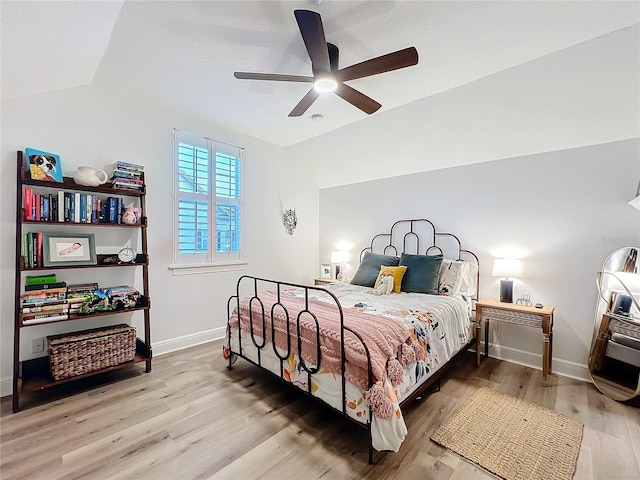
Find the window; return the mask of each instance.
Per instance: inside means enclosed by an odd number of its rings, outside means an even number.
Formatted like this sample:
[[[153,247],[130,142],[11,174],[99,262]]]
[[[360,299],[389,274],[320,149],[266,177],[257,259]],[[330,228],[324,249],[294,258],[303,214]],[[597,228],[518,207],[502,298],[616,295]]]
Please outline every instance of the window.
[[[199,264],[220,264],[237,263],[243,260],[242,222],[243,218],[242,182],[243,178],[243,149],[179,130],[174,130],[175,158],[175,176],[174,187],[176,192],[175,237],[174,255],[177,266]]]

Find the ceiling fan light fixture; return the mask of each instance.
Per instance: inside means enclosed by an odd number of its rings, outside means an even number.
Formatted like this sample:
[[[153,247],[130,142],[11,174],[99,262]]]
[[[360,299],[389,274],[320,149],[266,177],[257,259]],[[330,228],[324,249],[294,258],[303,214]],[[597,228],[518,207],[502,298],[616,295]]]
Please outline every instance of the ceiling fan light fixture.
[[[328,93],[333,92],[337,89],[338,83],[333,77],[329,76],[322,76],[316,78],[314,82],[314,89],[319,93]]]

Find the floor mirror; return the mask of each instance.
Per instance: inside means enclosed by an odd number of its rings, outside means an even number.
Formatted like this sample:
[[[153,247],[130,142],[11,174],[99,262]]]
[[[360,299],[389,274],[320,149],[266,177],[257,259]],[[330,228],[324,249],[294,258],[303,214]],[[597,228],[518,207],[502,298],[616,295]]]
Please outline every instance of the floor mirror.
[[[594,329],[589,361],[589,370],[594,384],[602,393],[618,401],[626,401],[640,395],[640,247],[625,247],[612,252],[605,261],[601,270],[597,275],[598,299],[596,306]]]

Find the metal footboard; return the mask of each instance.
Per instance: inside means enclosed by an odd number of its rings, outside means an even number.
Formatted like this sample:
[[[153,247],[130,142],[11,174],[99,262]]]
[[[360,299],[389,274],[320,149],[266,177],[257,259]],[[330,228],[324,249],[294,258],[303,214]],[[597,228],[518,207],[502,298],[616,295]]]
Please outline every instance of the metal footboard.
[[[333,293],[321,287],[315,287],[278,281],[245,275],[239,278],[236,288],[236,295],[230,297],[227,304],[227,337],[229,351],[228,368],[231,370],[235,355],[265,370],[333,409],[360,427],[367,429],[369,442],[369,464],[372,464],[373,452],[371,425],[373,412],[370,405],[368,423],[362,423],[347,415],[347,408],[345,366],[346,362],[345,351],[345,333],[349,332],[360,341],[366,354],[368,378],[368,390],[373,384],[373,375],[369,349],[359,334],[344,324],[344,314],[341,304]],[[322,369],[322,348],[320,331],[321,327],[320,322],[310,305],[310,296],[311,292],[319,292],[331,298],[338,310],[340,329],[340,365],[342,402],[340,411],[312,393],[312,376]],[[307,314],[315,324],[317,366],[308,366],[303,357],[303,345],[300,328],[301,318]],[[242,298],[249,298],[249,332],[251,341],[257,352],[257,362],[250,358],[243,350],[242,328],[240,326],[240,303]],[[306,372],[307,380],[306,390],[288,381],[284,375],[284,364],[292,353],[297,354],[301,368]],[[290,313],[281,302],[284,290],[296,288],[303,292],[304,307],[297,315],[295,319],[291,318]],[[282,313],[286,320],[286,337],[287,347],[284,353],[276,346],[276,330],[273,322],[275,313]],[[279,374],[263,366],[263,352],[270,347],[280,362]],[[276,292],[277,301],[267,310],[259,294],[266,291]],[[237,319],[237,352],[232,349],[232,333],[231,322],[235,315]],[[257,331],[261,325],[261,336]]]

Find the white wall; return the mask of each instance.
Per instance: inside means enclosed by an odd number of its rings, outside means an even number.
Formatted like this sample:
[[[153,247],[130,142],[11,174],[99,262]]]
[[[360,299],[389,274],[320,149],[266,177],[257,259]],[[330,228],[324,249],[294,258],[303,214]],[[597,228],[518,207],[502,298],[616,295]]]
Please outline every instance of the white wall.
[[[229,131],[207,122],[183,115],[173,108],[147,99],[141,94],[126,94],[96,87],[80,87],[2,102],[1,189],[1,221],[0,330],[1,334],[0,353],[2,395],[9,394],[12,362],[16,151],[34,147],[60,154],[65,175],[71,175],[77,166],[84,165],[108,169],[117,159],[144,164],[148,189],[147,204],[150,275],[152,342],[156,354],[222,336],[226,318],[226,301],[235,288],[236,279],[243,273],[267,276],[298,282],[308,282],[317,274],[318,222],[318,190],[304,170],[305,162],[290,161],[284,148]],[[246,247],[248,267],[241,271],[175,277],[167,267],[172,262],[172,131],[175,127],[246,148]],[[57,271],[60,280],[95,281],[106,287],[108,282],[139,282],[139,273],[123,279],[121,269],[119,275],[103,270]],[[30,358],[30,337],[44,336],[58,330],[100,325],[103,318],[24,329],[23,358]],[[300,221],[294,235],[287,235],[281,223],[280,212],[283,207],[296,209]],[[112,246],[126,240],[109,231]],[[142,314],[134,313],[134,324],[141,327]]]
[[[387,232],[394,221],[404,218],[426,218],[432,220],[438,229],[458,235],[464,247],[475,252],[481,260],[481,298],[498,298],[499,279],[490,276],[493,259],[511,251],[522,258],[523,278],[515,280],[514,299],[524,293],[530,294],[533,301],[555,306],[554,368],[563,373],[584,378],[592,333],[596,300],[595,276],[609,253],[619,247],[631,245],[640,246],[640,213],[626,203],[634,196],[640,176],[640,141],[636,139],[600,145],[539,154],[395,177],[320,190],[320,259],[327,259],[336,242],[353,242],[355,258],[374,234]],[[541,332],[500,324],[493,332],[491,342],[500,347],[499,356],[540,368]]]

